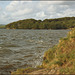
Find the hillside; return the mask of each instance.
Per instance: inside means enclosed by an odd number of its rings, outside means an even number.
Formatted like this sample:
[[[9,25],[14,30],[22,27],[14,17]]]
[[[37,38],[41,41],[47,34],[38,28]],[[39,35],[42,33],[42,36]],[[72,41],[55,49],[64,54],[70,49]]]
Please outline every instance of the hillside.
[[[75,74],[75,27],[73,30],[68,33],[67,37],[63,38],[62,37],[59,41],[59,43],[60,44],[56,45],[50,49],[45,52],[43,59],[42,65],[41,65],[36,68],[31,68],[21,69],[17,69],[17,71],[11,73],[11,75],[16,75],[21,74],[19,75],[23,75],[27,74],[25,75],[29,74],[34,75],[35,74],[39,75],[44,74]]]
[[[75,17],[64,17],[64,18],[50,19],[46,19],[42,21],[40,20],[31,19],[19,20],[20,21],[10,23],[6,25],[6,28],[9,29],[63,29],[74,28],[75,26]]]

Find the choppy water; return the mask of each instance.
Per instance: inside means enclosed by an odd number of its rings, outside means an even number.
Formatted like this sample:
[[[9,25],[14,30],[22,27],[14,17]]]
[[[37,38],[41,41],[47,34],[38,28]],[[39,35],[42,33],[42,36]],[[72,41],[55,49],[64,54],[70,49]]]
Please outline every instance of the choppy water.
[[[45,51],[51,47],[58,43],[59,38],[64,37],[65,37],[67,33],[70,30],[24,30],[20,29],[22,30],[17,29],[13,30],[15,29],[8,29],[10,30],[4,29],[0,29],[0,74],[10,74],[11,71],[13,71],[18,68],[25,68],[29,66],[32,67],[36,67],[36,65],[40,65]]]

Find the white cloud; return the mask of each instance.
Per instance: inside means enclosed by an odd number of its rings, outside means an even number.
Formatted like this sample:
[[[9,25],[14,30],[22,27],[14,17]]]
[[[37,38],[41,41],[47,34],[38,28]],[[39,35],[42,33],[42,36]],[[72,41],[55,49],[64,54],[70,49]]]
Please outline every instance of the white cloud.
[[[0,23],[3,24],[8,23],[9,20],[8,20],[10,16],[7,16],[9,15],[5,12],[2,12],[0,15]]]
[[[6,10],[11,12],[16,10],[16,9],[18,6],[20,2],[18,1],[13,1],[8,5],[6,6]]]
[[[32,12],[32,9],[31,9],[25,8],[27,9],[21,10],[16,11],[18,12],[12,13],[12,16],[16,17],[14,16],[20,16],[28,14]]]
[[[17,17],[29,14],[31,14],[33,10],[32,1],[26,2],[28,1],[13,1],[8,5],[6,7],[6,11],[10,13],[11,13],[12,18],[14,16],[16,16]]]
[[[56,12],[57,8],[53,5],[50,5],[47,9],[48,12]]]
[[[63,13],[58,13],[57,16],[62,17],[67,17],[70,16],[68,17],[75,16],[75,10],[71,9],[66,9],[68,10],[63,11]]]
[[[26,2],[28,1],[13,1],[8,5],[6,6],[6,10],[10,12],[15,12],[15,11],[24,9],[30,7],[28,6],[32,6],[31,5],[31,1]],[[29,5],[29,4],[30,4],[30,5]]]
[[[39,19],[54,18],[60,17],[71,16],[75,16],[75,4],[74,6],[75,2],[73,1],[74,2],[70,1],[12,1],[4,8],[6,9],[1,10],[0,15],[1,19],[0,17],[0,24],[2,22],[7,23],[23,19],[32,18]]]
[[[43,11],[41,12],[36,13],[36,17],[40,18],[44,18],[46,16],[44,12]]]

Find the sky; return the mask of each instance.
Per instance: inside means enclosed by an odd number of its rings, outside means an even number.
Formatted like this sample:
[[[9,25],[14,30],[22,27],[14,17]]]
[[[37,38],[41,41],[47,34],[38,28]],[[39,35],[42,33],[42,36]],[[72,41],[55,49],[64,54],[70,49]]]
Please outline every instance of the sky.
[[[38,20],[38,19],[42,20],[47,19],[57,18],[64,17],[70,17],[74,16],[75,18],[75,1],[64,1],[66,0],[60,1],[31,1],[33,0],[29,1],[31,0],[27,1],[17,1],[13,0],[15,1],[11,0],[13,1],[0,1],[0,24],[6,24],[16,21],[26,19],[32,18]]]

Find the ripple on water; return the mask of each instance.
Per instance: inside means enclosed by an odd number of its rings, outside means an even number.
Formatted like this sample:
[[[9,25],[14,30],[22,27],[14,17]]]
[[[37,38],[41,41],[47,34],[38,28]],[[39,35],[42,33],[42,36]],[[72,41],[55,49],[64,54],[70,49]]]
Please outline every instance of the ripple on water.
[[[37,65],[41,64],[42,58],[45,51],[49,48],[56,44],[60,38],[61,37],[65,37],[68,31],[69,30],[24,30],[20,29],[22,30],[17,29],[19,30],[15,29],[16,30],[11,29],[9,30],[4,29],[0,30],[0,73],[1,73],[5,74],[4,73],[8,75],[10,74],[10,71],[12,71],[18,68],[23,68],[24,66],[24,68],[29,66],[32,67],[30,66],[35,67]]]
[[[4,49],[0,49],[0,57],[5,57],[10,55],[13,54],[13,51],[9,50],[11,49],[2,48]]]

